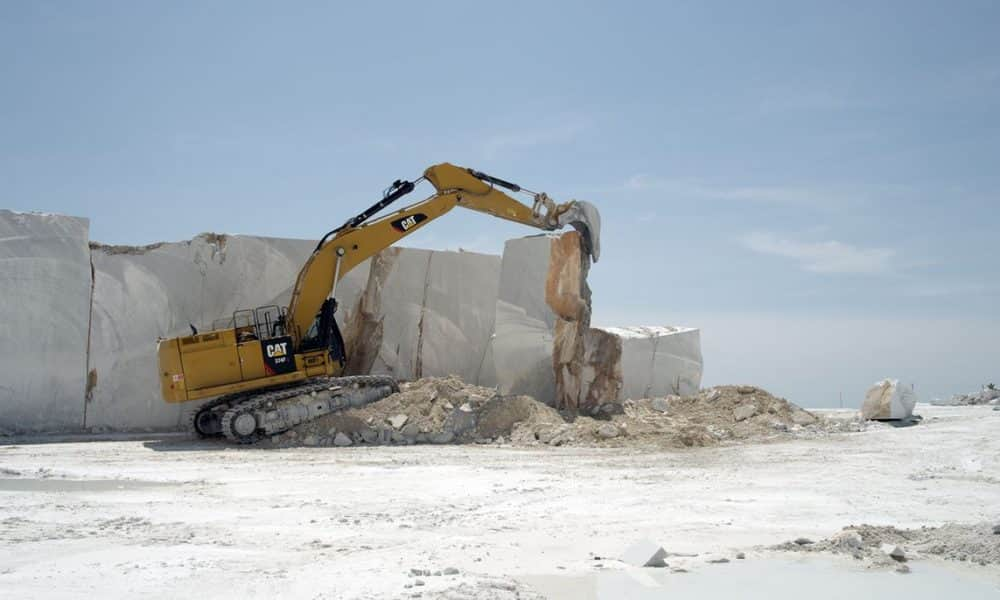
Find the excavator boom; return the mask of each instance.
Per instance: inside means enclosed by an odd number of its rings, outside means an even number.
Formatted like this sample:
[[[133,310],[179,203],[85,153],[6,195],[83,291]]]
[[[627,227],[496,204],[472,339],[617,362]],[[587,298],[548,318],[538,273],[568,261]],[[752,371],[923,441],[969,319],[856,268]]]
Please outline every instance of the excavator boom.
[[[414,189],[418,182],[396,181],[382,200],[324,237],[299,272],[286,313],[291,335],[297,338],[309,330],[324,300],[334,291],[337,281],[360,263],[458,206],[543,230],[555,230],[571,225],[581,232],[586,252],[596,261],[599,257],[600,216],[590,203],[578,201],[556,204],[546,194],[527,191],[520,186],[480,172],[442,162],[427,169],[421,178],[433,184],[436,193],[427,198],[393,213],[374,220],[369,220],[375,214]],[[534,199],[531,208],[498,188],[530,194]]]

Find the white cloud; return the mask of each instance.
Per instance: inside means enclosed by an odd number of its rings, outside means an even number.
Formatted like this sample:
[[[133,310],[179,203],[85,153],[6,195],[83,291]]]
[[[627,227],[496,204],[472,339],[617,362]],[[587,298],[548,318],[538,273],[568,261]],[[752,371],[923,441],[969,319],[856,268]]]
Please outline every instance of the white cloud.
[[[982,281],[966,282],[925,281],[906,289],[909,295],[926,298],[937,298],[953,296],[969,296],[990,295],[1000,293],[1000,285]]]
[[[489,136],[484,143],[483,152],[487,158],[492,159],[507,152],[547,145],[561,144],[573,141],[581,133],[588,128],[588,122],[582,119],[575,119],[556,125],[533,129],[509,130]]]
[[[885,184],[848,186],[842,185],[819,186],[797,185],[726,185],[694,180],[660,178],[642,173],[627,178],[619,189],[631,192],[652,192],[680,197],[718,201],[751,202],[770,204],[806,206],[828,208],[867,203],[899,197],[910,192],[905,186]]]
[[[779,238],[773,234],[765,232],[755,232],[742,237],[740,241],[746,247],[758,253],[795,259],[805,271],[820,273],[880,273],[888,271],[896,252],[889,248],[864,248],[833,240],[817,242],[803,242]]]

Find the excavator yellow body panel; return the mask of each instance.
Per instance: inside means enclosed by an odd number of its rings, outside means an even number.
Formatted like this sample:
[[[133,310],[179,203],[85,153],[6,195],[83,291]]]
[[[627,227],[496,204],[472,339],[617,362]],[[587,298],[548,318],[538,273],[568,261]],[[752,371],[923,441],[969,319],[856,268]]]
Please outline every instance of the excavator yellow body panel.
[[[255,339],[237,343],[238,330],[224,329],[175,338],[160,340],[158,350],[160,383],[164,401],[171,403],[178,403],[235,393],[279,386],[317,376],[336,376],[341,374],[341,363],[330,359],[325,350],[317,350],[299,354],[290,354],[286,357],[295,366],[286,372],[269,374],[264,357],[275,350],[267,348],[268,344]]]

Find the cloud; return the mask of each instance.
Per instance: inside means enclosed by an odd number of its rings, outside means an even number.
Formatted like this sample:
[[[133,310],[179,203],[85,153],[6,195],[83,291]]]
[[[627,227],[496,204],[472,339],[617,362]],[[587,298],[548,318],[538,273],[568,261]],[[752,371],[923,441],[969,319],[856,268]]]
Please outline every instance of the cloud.
[[[907,293],[912,296],[926,298],[939,298],[953,296],[969,296],[994,295],[1000,292],[1000,285],[988,282],[978,281],[956,282],[926,281],[907,289]]]
[[[762,232],[755,232],[743,236],[740,241],[744,246],[757,253],[784,257],[797,260],[803,270],[818,273],[853,273],[870,274],[887,272],[890,268],[896,251],[888,248],[863,248],[837,241],[803,242],[779,238],[772,233]]]
[[[817,208],[831,208],[862,204],[902,197],[911,192],[906,186],[886,184],[842,185],[727,185],[694,180],[678,179],[666,179],[640,173],[627,178],[617,190],[638,193],[654,192],[660,194],[695,199],[735,202],[748,202],[792,206],[805,206]]]
[[[717,200],[759,202],[781,204],[806,204],[816,202],[837,202],[847,199],[843,195],[833,193],[829,190],[804,187],[786,186],[727,186],[687,180],[664,179],[640,173],[629,177],[622,186],[625,190],[638,192],[653,191],[683,196]]]
[[[589,123],[582,119],[574,119],[561,124],[533,129],[509,130],[489,136],[484,143],[483,150],[486,157],[492,159],[509,152],[547,145],[564,144],[572,141],[589,127]]]

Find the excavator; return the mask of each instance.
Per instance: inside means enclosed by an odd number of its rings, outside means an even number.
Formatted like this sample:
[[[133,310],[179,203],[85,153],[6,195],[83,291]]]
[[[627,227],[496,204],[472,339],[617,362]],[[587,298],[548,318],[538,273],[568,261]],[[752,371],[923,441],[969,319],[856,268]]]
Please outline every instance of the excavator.
[[[335,317],[337,283],[345,274],[370,257],[420,229],[457,206],[544,230],[554,230],[573,225],[581,234],[583,249],[595,262],[599,257],[600,216],[592,204],[573,200],[558,205],[544,193],[533,192],[508,181],[471,169],[443,163],[428,167],[418,180],[396,180],[384,193],[382,199],[322,237],[298,274],[287,307],[269,306],[238,310],[206,332],[191,326],[191,335],[158,340],[158,356],[161,391],[166,403],[179,403],[208,400],[190,412],[188,426],[198,438],[220,437],[236,443],[251,444],[332,412],[375,402],[399,390],[397,381],[392,377],[372,375],[344,375],[348,352]],[[426,180],[436,189],[430,197],[382,217],[375,216]],[[533,199],[530,208],[506,192],[525,193]]]

